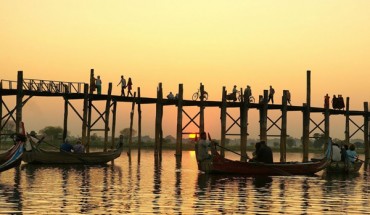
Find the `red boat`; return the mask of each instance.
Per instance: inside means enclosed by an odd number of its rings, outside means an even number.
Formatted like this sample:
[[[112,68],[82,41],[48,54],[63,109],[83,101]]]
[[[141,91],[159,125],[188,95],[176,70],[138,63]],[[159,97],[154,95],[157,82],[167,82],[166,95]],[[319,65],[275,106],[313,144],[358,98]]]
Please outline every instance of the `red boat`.
[[[211,158],[203,161],[198,161],[198,169],[203,172],[208,173],[236,174],[254,176],[263,175],[267,176],[276,175],[312,175],[326,168],[330,163],[330,154],[328,149],[327,155],[323,158],[307,162],[278,162],[270,164],[267,163],[257,162],[236,161],[227,159],[221,156],[218,152],[216,148],[217,144],[211,144]],[[331,147],[328,147],[329,150]]]

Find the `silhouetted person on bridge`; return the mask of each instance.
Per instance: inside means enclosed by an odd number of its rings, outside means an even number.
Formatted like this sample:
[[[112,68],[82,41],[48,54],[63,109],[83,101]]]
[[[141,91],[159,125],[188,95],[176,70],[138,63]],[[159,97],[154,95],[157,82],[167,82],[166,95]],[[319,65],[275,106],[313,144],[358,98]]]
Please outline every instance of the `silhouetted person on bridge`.
[[[125,91],[124,93],[126,86],[127,88],[126,84],[126,80],[123,75],[121,75],[121,79],[117,86],[120,84],[121,84],[121,96],[125,97],[123,96],[125,96]]]
[[[127,85],[128,91],[127,96],[131,95],[132,96],[133,96],[132,91],[131,93],[133,83],[132,82],[131,77],[129,77]]]
[[[288,90],[286,94],[287,99],[287,103],[291,106],[291,94],[289,90]]]
[[[329,108],[329,105],[330,97],[327,93],[324,97],[324,108]]]
[[[97,94],[99,94],[100,96],[101,92],[102,82],[99,75],[98,77],[97,75],[97,78],[95,82],[95,83],[97,90]]]
[[[272,88],[271,84],[270,87],[268,100],[268,103],[271,99],[272,103],[273,105],[274,103],[274,96],[275,92],[274,88]]]

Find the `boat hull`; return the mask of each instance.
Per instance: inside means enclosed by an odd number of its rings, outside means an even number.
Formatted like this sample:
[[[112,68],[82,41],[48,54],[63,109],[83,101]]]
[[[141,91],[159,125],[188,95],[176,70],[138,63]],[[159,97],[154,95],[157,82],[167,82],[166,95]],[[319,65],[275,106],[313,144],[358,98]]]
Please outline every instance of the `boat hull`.
[[[81,153],[60,152],[54,151],[49,151],[34,150],[24,152],[23,157],[23,161],[30,164],[89,164],[93,165],[98,164],[105,164],[117,158],[121,155],[121,150],[117,150],[110,152],[103,152]]]
[[[258,176],[262,175],[266,176],[279,175],[312,175],[326,168],[330,164],[330,160],[325,157],[325,158],[318,160],[306,162],[296,162],[274,163],[270,164],[258,162],[235,161],[227,159],[223,157],[219,154],[214,146],[211,147],[212,154],[211,158],[202,161],[198,161],[198,169],[203,172],[210,173],[235,174],[247,175],[252,176]]]
[[[363,161],[358,160],[354,163],[342,162],[343,161],[337,162],[331,162],[331,163],[326,169],[327,172],[332,173],[354,173],[359,172],[359,171],[363,164]]]

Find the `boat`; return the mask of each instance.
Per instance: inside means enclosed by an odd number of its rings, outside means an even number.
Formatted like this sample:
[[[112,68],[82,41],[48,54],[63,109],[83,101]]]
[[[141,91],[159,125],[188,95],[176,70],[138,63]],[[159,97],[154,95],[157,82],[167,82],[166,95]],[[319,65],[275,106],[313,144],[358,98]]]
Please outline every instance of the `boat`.
[[[14,135],[13,141],[14,139],[14,145],[8,150],[0,155],[0,172],[3,172],[12,168],[16,167],[20,165],[22,161],[22,156],[24,152],[24,145],[26,141],[26,138],[24,134],[24,128],[22,134],[20,134]],[[23,122],[22,124],[22,129],[23,127]]]
[[[273,176],[278,175],[282,176],[295,175],[313,175],[318,172],[326,168],[330,163],[331,151],[329,146],[324,158],[318,159],[311,159],[311,161],[305,162],[277,162],[269,164],[269,163],[256,162],[240,161],[232,160],[222,157],[218,152],[216,147],[218,143],[212,142],[211,147],[211,157],[203,161],[198,161],[198,170],[205,173],[235,174],[253,176]]]
[[[359,171],[362,166],[364,162],[364,161],[358,159],[353,163],[341,161],[336,161],[338,162],[333,161],[327,166],[326,171],[326,172],[331,173],[355,173],[359,172]]]
[[[62,151],[51,151],[42,149],[35,146],[34,142],[31,141],[31,147],[29,151],[26,150],[23,154],[22,160],[28,164],[73,164],[96,165],[101,165],[113,161],[120,156],[123,149],[123,144],[121,141],[116,149],[110,151],[102,152],[77,153]]]

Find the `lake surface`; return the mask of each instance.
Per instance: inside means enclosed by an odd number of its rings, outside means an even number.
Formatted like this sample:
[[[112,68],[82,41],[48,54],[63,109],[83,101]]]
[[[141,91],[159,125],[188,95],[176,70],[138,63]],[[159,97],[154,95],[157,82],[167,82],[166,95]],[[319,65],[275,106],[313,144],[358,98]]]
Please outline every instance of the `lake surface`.
[[[125,152],[112,164],[105,166],[47,166],[22,164],[20,168],[7,171],[0,174],[0,214],[370,214],[370,174],[362,168],[359,174],[351,175],[327,175],[323,172],[319,172],[316,176],[291,176],[263,177],[259,178],[236,176],[208,175],[198,173],[194,151],[184,151],[181,164],[177,164],[173,151],[164,151],[162,162],[155,162],[153,151],[142,151],[139,162],[136,150],[132,152],[131,160]],[[302,161],[302,155],[298,153],[287,154],[288,160]],[[225,155],[230,158],[238,159],[229,153]],[[274,159],[278,160],[279,155],[274,153]]]

